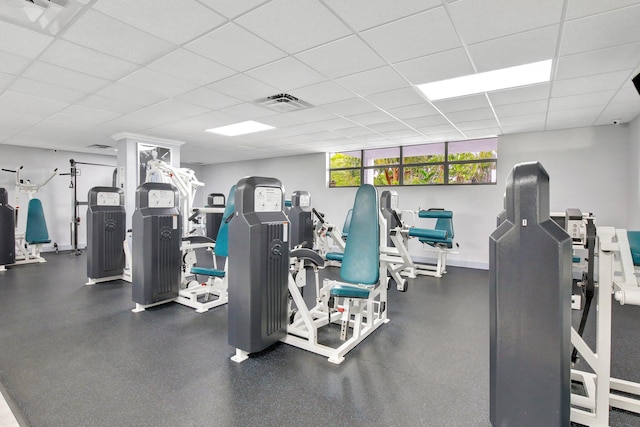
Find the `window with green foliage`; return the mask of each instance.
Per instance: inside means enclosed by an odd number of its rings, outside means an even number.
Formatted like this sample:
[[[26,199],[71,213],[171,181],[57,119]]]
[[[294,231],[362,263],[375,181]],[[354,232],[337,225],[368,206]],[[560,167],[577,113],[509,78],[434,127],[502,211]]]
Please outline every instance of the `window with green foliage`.
[[[343,187],[358,186],[362,183],[368,183],[377,186],[449,185],[468,184],[495,184],[497,167],[497,138],[485,138],[487,139],[446,142],[400,147],[396,147],[335,153],[329,154],[329,171],[330,187]]]

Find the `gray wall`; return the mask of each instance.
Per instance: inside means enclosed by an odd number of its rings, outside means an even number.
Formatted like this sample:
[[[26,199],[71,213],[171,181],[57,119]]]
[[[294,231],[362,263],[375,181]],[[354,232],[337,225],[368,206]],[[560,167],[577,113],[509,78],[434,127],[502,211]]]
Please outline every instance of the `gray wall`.
[[[498,185],[397,188],[401,210],[436,207],[453,210],[456,239],[460,246],[459,254],[450,256],[450,264],[475,268],[488,268],[488,237],[495,227],[495,217],[502,208],[506,177],[516,163],[539,160],[549,173],[551,182],[551,211],[563,211],[570,206],[595,213],[598,225],[610,225],[622,228],[640,229],[640,173],[640,118],[630,125],[604,126],[545,132],[508,135],[499,138]],[[229,188],[241,178],[250,175],[276,177],[282,181],[288,198],[294,190],[306,190],[311,193],[313,206],[326,214],[327,220],[341,227],[347,211],[351,207],[356,188],[327,188],[327,161],[324,152],[307,155],[203,166],[182,165],[194,169],[198,178],[207,185],[199,192],[196,205],[205,205],[207,194],[214,192],[228,194]],[[78,161],[115,164],[115,157],[0,145],[0,166],[12,169],[22,163],[25,167],[25,176],[35,181],[41,180],[56,166],[63,172],[68,172],[70,157]],[[70,247],[69,228],[71,214],[71,194],[67,177],[57,177],[37,195],[43,202],[51,239],[64,249]],[[83,165],[78,198],[85,201],[88,188],[99,185],[110,185],[112,169]],[[6,187],[10,193],[10,203],[14,201],[13,175],[2,173],[0,177],[0,186]],[[416,257],[427,258],[432,254],[413,242],[410,249]],[[83,207],[79,239],[82,247],[86,242]],[[430,227],[429,221],[419,220],[417,226]],[[24,210],[20,221],[24,230]]]
[[[570,206],[595,213],[599,225],[627,226],[627,200],[629,163],[633,163],[637,172],[638,161],[629,161],[629,126],[603,126],[556,131],[508,135],[499,138],[498,184],[488,186],[398,187],[400,209],[412,210],[435,207],[453,210],[456,239],[460,246],[459,254],[449,256],[450,264],[475,268],[488,268],[488,236],[494,230],[497,213],[502,209],[506,178],[515,164],[527,161],[540,161],[549,173],[551,182],[551,211],[563,211]],[[313,206],[325,213],[331,222],[341,226],[355,194],[355,189],[335,189],[326,187],[326,154],[321,153],[301,156],[231,163],[203,167],[202,179],[206,184],[205,193],[216,192],[227,193],[230,186],[243,176],[256,175],[276,177],[283,182],[288,198],[293,190],[306,190],[311,193]],[[411,245],[411,252],[418,257],[429,257],[430,253],[418,245]],[[428,227],[430,223],[423,221],[417,224]]]

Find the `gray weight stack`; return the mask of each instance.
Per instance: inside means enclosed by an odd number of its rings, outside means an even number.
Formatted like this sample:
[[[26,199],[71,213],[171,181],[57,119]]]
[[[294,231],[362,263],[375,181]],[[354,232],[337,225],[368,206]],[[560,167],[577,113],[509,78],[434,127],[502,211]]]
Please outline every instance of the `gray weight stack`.
[[[231,346],[249,353],[261,351],[280,340],[286,334],[287,316],[289,249],[289,224],[284,212],[284,192],[281,182],[275,178],[248,177],[240,180],[237,185],[235,196],[236,214],[229,224],[228,342]]]
[[[390,231],[400,225],[398,221],[396,216],[393,214],[393,210],[396,210],[398,206],[398,196],[396,191],[392,190],[384,190],[380,196],[380,208],[382,216],[386,219],[387,228],[386,229],[387,242],[387,246],[392,247],[394,246],[390,236]]]
[[[310,194],[306,191],[294,191],[291,198],[292,206],[287,215],[289,219],[291,228],[290,248],[299,246],[306,248],[312,249],[314,236],[314,227],[312,215]]]
[[[121,189],[113,187],[95,187],[89,190],[88,197],[87,220],[87,274],[90,279],[97,279],[122,275],[124,271],[125,261],[123,243],[125,239],[126,227],[126,215],[124,205],[124,194]]]
[[[572,251],[571,240],[565,231],[549,218],[549,175],[539,163],[524,163],[515,166],[508,178],[505,199],[506,217],[490,237],[490,418],[493,427],[565,427],[570,425],[571,288],[572,284],[571,261]]]
[[[222,222],[223,218],[223,213],[206,213],[206,236],[214,240],[217,238],[218,232]],[[221,193],[212,193],[208,195],[207,205],[204,207],[211,208],[220,208],[224,209],[226,205],[225,195]]]
[[[170,184],[149,182],[139,186],[136,192],[136,209],[133,215],[132,224],[132,298],[135,303],[145,305],[152,304],[178,297],[181,269],[181,254],[180,250],[182,231],[182,225],[179,209],[179,198],[177,189]]]
[[[8,202],[8,191],[4,188],[0,188],[0,266],[12,264],[15,262],[15,210]]]

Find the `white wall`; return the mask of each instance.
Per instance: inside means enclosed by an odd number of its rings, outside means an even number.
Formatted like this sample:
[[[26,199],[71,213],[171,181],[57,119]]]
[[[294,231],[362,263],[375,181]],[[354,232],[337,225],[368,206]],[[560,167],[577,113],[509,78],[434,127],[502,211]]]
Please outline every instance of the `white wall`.
[[[103,167],[87,165],[77,165],[82,174],[77,178],[78,188],[78,201],[86,201],[88,190],[95,186],[111,186],[113,170],[116,164],[116,158],[112,156],[107,156],[4,145],[0,145],[0,167],[7,169],[15,169],[21,165],[24,166],[21,176],[35,183],[39,183],[45,180],[52,172],[54,168],[58,168],[58,173],[69,173],[70,167],[69,159],[73,159],[79,162],[86,162],[113,165],[113,167]],[[43,247],[44,251],[53,249],[53,243],[57,243],[61,250],[71,249],[70,228],[72,216],[72,197],[69,176],[56,176],[34,196],[42,201],[51,244]],[[0,175],[0,187],[6,188],[9,193],[9,203],[15,207],[15,175],[3,171]],[[28,201],[28,196],[22,192],[20,196],[18,230],[24,232],[26,224],[26,213]],[[86,247],[86,206],[81,206],[79,211],[81,219],[78,236],[80,247]]]
[[[629,129],[629,142],[628,169],[629,173],[628,178],[628,219],[627,228],[631,230],[640,230],[640,116],[628,125]]]
[[[598,224],[624,227],[627,223],[627,180],[629,145],[629,130],[627,126],[601,126],[567,130],[510,135],[499,137],[498,184],[485,186],[397,187],[400,208],[409,210],[436,207],[453,210],[456,240],[460,245],[460,254],[450,256],[450,264],[475,268],[488,268],[488,237],[495,228],[496,216],[502,208],[506,178],[515,164],[527,161],[540,161],[551,176],[551,211],[562,211],[573,206],[596,214]],[[338,189],[326,187],[326,154],[308,155],[205,166],[201,178],[206,184],[204,193],[219,192],[228,193],[229,188],[241,178],[250,175],[276,177],[282,181],[288,198],[294,190],[306,190],[311,193],[313,206],[325,214],[332,223],[341,226],[347,211],[351,207],[356,190],[352,188]],[[418,246],[411,246],[412,253],[420,258],[429,255]]]

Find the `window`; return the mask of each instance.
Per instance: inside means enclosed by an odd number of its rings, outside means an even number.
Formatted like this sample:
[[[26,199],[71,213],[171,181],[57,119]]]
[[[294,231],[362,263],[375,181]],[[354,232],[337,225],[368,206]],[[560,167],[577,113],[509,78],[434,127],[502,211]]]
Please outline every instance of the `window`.
[[[436,143],[402,147],[396,147],[335,153],[329,154],[329,171],[330,187],[340,187],[359,186],[361,182],[372,184],[376,186],[452,185],[465,184],[495,184],[497,165],[497,138],[488,138],[484,139]]]

